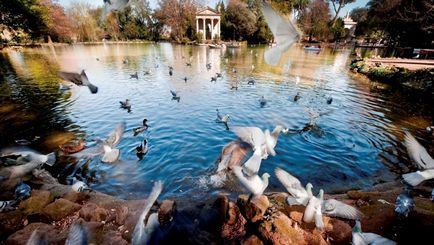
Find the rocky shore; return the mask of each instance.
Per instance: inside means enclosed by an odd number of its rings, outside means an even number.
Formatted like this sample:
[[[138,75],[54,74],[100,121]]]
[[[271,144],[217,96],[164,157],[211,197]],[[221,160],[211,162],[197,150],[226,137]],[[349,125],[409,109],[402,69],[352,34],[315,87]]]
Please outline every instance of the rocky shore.
[[[434,67],[417,69],[410,70],[406,68],[401,66],[397,63],[386,63],[373,60],[365,59],[354,59],[350,65],[350,69],[355,72],[365,75],[369,78],[375,81],[392,84],[396,84],[408,89],[418,91],[424,92],[433,95],[434,93]]]
[[[325,230],[315,229],[315,223],[308,224],[302,221],[304,206],[288,206],[285,201],[287,193],[268,193],[248,202],[248,195],[241,195],[235,200],[230,200],[227,196],[221,195],[208,202],[186,206],[177,206],[175,200],[158,200],[152,209],[157,212],[160,227],[153,233],[152,244],[351,244],[353,221],[324,217]],[[90,244],[129,244],[137,220],[147,200],[123,200],[95,191],[80,193],[72,191],[71,186],[62,185],[45,170],[35,170],[31,179],[27,181],[33,188],[30,198],[22,201],[15,210],[0,213],[0,244],[25,244],[34,230],[45,235],[50,244],[64,244],[71,224],[81,222],[87,230]],[[329,196],[355,206],[363,213],[362,228],[363,232],[373,232],[403,244],[413,244],[431,240],[431,233],[434,229],[434,204],[429,198],[431,189],[423,186],[413,191],[416,208],[405,218],[396,216],[394,212],[396,197],[404,190],[398,182],[373,187],[370,192],[352,191],[337,195]],[[0,197],[5,198],[12,193],[4,191]]]

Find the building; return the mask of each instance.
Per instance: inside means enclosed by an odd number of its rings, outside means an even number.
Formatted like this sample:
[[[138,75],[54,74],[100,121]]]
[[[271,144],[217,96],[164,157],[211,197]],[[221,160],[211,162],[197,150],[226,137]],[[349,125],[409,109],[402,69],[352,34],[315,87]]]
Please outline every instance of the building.
[[[349,30],[349,36],[352,37],[354,36],[355,31],[357,23],[358,22],[353,21],[353,20],[349,15],[349,13],[348,12],[346,16],[343,20],[344,24],[344,28]]]
[[[219,13],[215,10],[209,7],[207,7],[207,8],[199,10],[196,14],[196,29],[197,33],[201,33],[204,41],[209,40],[220,39],[220,34],[221,14]]]

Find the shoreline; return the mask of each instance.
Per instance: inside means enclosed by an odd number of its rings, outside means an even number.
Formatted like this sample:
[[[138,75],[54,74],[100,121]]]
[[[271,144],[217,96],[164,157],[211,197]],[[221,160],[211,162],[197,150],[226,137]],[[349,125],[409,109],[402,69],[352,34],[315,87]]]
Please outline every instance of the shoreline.
[[[205,198],[203,202],[185,206],[189,201],[173,200],[158,200],[151,210],[158,213],[160,226],[154,234],[153,241],[159,244],[172,244],[176,242],[186,244],[347,244],[351,241],[353,221],[323,216],[325,229],[321,231],[315,228],[315,224],[302,222],[304,207],[287,205],[285,201],[287,192],[270,192],[248,202],[246,195],[240,195],[234,200],[229,199],[226,195],[220,194],[216,197]],[[67,236],[71,223],[80,222],[87,229],[90,243],[101,244],[130,244],[132,232],[142,209],[146,203],[146,199],[134,200],[124,200],[95,191],[77,193],[71,190],[71,186],[61,184],[45,170],[35,170],[32,177],[26,182],[34,188],[30,198],[22,201],[16,210],[0,213],[0,240],[6,241],[5,244],[25,244],[35,229],[46,234],[50,244],[63,244]],[[364,232],[373,232],[401,243],[414,242],[414,236],[423,241],[430,238],[429,230],[434,229],[434,205],[428,197],[431,192],[430,187],[423,185],[414,190],[416,207],[407,218],[397,217],[394,212],[394,203],[397,196],[404,191],[404,186],[398,182],[375,185],[370,191],[351,190],[338,194],[326,195],[325,199],[334,198],[358,208],[362,213],[362,228]]]

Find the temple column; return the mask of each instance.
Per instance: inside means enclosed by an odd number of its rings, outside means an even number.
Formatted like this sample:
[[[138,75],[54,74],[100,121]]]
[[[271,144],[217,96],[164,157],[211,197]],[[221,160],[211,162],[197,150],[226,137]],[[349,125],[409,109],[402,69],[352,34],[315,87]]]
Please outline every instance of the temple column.
[[[203,40],[206,40],[206,18],[203,18]]]
[[[200,32],[199,31],[199,18],[196,18],[196,33]]]

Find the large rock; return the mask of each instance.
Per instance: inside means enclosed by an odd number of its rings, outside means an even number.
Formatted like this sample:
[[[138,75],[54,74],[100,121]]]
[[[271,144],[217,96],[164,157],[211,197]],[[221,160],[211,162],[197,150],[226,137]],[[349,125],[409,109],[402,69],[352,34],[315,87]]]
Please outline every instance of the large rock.
[[[49,191],[39,190],[33,190],[30,198],[29,198],[25,200],[20,203],[19,208],[24,211],[23,212],[27,214],[42,213],[43,209],[51,202],[52,202],[53,198],[50,193]]]
[[[249,222],[254,223],[262,219],[264,215],[270,204],[267,197],[263,195],[259,196],[260,197],[255,197],[250,200],[248,196],[246,195],[240,195],[238,198],[237,203],[239,208],[241,212],[244,216]]]
[[[129,243],[125,240],[122,237],[121,233],[116,231],[109,231],[103,236],[102,240],[102,244],[107,245],[128,245]]]
[[[332,240],[334,244],[348,244],[351,242],[352,236],[352,227],[347,223],[343,221],[336,219],[330,219],[329,223],[330,225],[327,229],[327,234]]]
[[[0,241],[4,241],[9,235],[22,228],[23,226],[24,215],[18,210],[8,212],[0,213]]]
[[[106,209],[102,208],[97,205],[93,203],[87,203],[80,209],[79,214],[79,216],[84,219],[84,220],[89,221],[97,222],[106,221],[106,220],[108,216],[108,212]]]
[[[240,211],[238,207],[235,203],[229,201],[229,205],[226,217],[226,219],[221,228],[221,236],[226,242],[235,241],[239,241],[246,234],[245,225],[247,223],[246,219],[242,216]]]
[[[176,204],[174,201],[170,200],[163,200],[159,208],[158,213],[158,219],[161,226],[164,226],[170,223],[176,210]]]
[[[256,235],[252,235],[247,238],[241,241],[241,245],[263,245],[263,243]]]
[[[79,210],[80,210],[81,206],[77,204],[62,198],[61,198],[59,199],[58,199],[54,202],[46,206],[43,210],[44,214],[45,214],[53,220],[56,221],[61,219]]]
[[[11,245],[17,245],[26,244],[26,243],[35,229],[41,234],[44,234],[45,238],[48,240],[49,244],[63,244],[66,239],[67,235],[65,232],[61,233],[53,226],[48,224],[42,223],[32,223],[28,225],[23,229],[18,231],[13,234],[7,239],[6,244]]]
[[[292,227],[292,221],[285,215],[282,212],[278,211],[272,215],[269,220],[265,220],[260,223],[258,230],[261,237],[264,242],[268,244],[273,244],[299,245],[306,244],[304,239],[303,232],[296,228]]]
[[[116,213],[116,216],[115,221],[117,225],[122,225],[124,224],[127,217],[129,211],[128,207],[124,206],[117,207],[119,208],[114,209]]]

